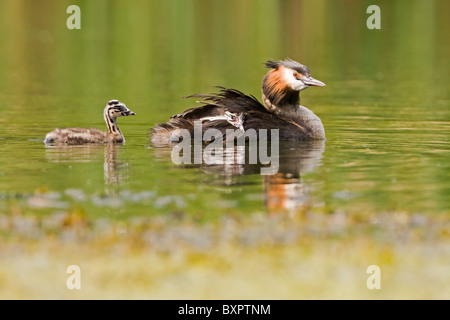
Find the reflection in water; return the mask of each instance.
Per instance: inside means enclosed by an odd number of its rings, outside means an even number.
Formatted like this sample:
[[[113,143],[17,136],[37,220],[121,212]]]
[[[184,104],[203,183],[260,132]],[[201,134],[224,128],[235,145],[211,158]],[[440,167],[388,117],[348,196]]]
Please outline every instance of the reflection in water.
[[[86,145],[46,146],[46,154],[48,159],[53,162],[60,163],[100,162],[99,161],[103,150],[104,158],[104,174],[105,192],[108,194],[115,194],[119,191],[121,186],[128,180],[128,163],[119,162],[117,156],[122,146],[119,144],[96,145],[98,144],[84,144]]]
[[[122,163],[117,160],[117,155],[121,145],[112,144],[108,144],[105,149],[104,154],[104,180],[106,186],[114,186],[120,189],[120,186],[128,180],[128,163]]]
[[[301,175],[311,172],[317,167],[321,165],[321,160],[325,145],[325,140],[318,140],[299,143],[297,142],[291,142],[280,145],[280,168],[278,173],[268,176],[263,176],[264,191],[265,199],[265,204],[269,210],[284,209],[293,210],[302,206],[308,201],[308,192],[311,188],[302,182]]]
[[[321,165],[322,154],[325,148],[325,140],[318,140],[316,141],[281,141],[279,145],[279,168],[277,173],[272,175],[261,175],[263,184],[263,194],[264,204],[270,211],[280,209],[287,209],[292,210],[301,207],[308,199],[308,192],[310,188],[302,182],[300,175],[311,172],[316,168]],[[249,164],[249,147],[246,145],[223,149],[223,161],[217,161],[213,162],[204,151],[204,147],[200,150],[196,150],[192,148],[191,162],[194,163],[194,157],[202,158],[202,164],[198,165],[189,165],[186,167],[194,167],[199,168],[204,172],[214,177],[214,183],[229,186],[242,184],[242,180],[238,177],[245,175],[260,175],[262,167],[270,167],[270,164],[265,165],[261,163]],[[160,153],[165,155],[166,158],[171,156],[166,148],[155,148],[156,156]],[[234,160],[229,162],[225,160],[227,157]],[[198,155],[199,151],[203,154]]]
[[[55,163],[70,163],[93,162],[98,161],[101,153],[105,146],[104,145],[90,144],[86,144],[82,145],[45,145],[46,155],[48,160]]]

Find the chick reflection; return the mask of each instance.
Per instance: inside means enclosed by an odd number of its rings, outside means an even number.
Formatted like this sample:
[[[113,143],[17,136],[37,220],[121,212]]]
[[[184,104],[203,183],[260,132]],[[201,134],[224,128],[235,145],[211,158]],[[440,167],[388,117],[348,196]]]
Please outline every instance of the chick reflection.
[[[104,177],[105,185],[113,187],[119,187],[128,180],[128,163],[119,162],[117,158],[118,153],[123,145],[112,144],[108,144],[105,149],[104,154]],[[112,191],[111,189],[108,191]]]
[[[103,161],[105,190],[107,194],[116,193],[121,185],[128,180],[128,163],[123,163],[119,161],[117,156],[122,146],[118,144],[108,144],[104,145],[92,144],[86,144],[82,145],[46,146],[46,156],[51,162],[60,163],[98,162]]]

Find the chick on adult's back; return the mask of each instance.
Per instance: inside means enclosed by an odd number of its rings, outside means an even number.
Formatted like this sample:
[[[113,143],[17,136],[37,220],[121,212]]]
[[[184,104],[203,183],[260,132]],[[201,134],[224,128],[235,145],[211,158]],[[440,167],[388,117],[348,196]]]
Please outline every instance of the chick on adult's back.
[[[211,128],[219,130],[225,135],[228,129],[239,129],[243,131],[250,129],[258,130],[263,129],[279,129],[279,140],[318,140],[325,139],[325,133],[323,125],[319,117],[310,110],[300,104],[299,92],[311,86],[326,86],[323,82],[312,78],[309,68],[291,59],[280,61],[267,61],[265,65],[271,70],[263,77],[262,86],[262,104],[254,97],[245,94],[235,89],[222,88],[218,94],[195,95],[189,96],[200,98],[203,105],[192,108],[171,117],[169,122],[156,125],[152,131],[152,142],[157,145],[169,144],[174,141],[178,141],[182,130],[188,130],[192,137],[195,123],[201,122],[203,133]]]

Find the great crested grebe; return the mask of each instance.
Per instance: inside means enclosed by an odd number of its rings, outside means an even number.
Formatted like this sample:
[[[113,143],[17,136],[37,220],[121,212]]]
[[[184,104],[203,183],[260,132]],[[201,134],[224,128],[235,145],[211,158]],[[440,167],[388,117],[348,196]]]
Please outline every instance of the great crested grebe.
[[[152,130],[152,143],[159,145],[165,145],[178,140],[180,136],[180,129],[187,129],[191,135],[194,131],[194,122],[202,121],[202,133],[211,128],[218,129],[225,135],[227,129],[240,129],[244,131],[250,129],[267,129],[270,135],[270,129],[279,129],[279,140],[304,140],[325,139],[325,133],[323,125],[319,117],[306,107],[300,105],[299,92],[311,86],[325,86],[324,83],[311,77],[310,70],[305,66],[291,59],[280,61],[266,61],[265,66],[271,69],[264,77],[262,81],[262,98],[264,105],[259,102],[254,96],[249,96],[237,90],[220,87],[220,92],[216,94],[198,95],[192,95],[187,97],[199,97],[203,105],[189,109],[179,114],[172,116],[169,122],[156,125]]]
[[[135,115],[135,113],[129,110],[123,103],[118,100],[110,100],[107,104],[104,110],[104,118],[109,132],[104,132],[98,129],[92,128],[87,129],[83,128],[70,128],[56,129],[48,133],[45,138],[44,143],[67,144],[101,143],[124,143],[125,141],[124,137],[117,125],[116,121],[118,117],[133,115]]]

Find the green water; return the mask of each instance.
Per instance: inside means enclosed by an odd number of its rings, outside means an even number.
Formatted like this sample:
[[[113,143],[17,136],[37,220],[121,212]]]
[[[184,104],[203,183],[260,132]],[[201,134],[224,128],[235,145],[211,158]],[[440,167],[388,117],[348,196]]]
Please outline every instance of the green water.
[[[0,0],[0,289],[0,298],[149,298],[153,299],[238,298],[448,298],[450,293],[448,266],[450,190],[450,72],[450,1],[226,0],[102,1]],[[171,159],[171,147],[154,147],[148,138],[151,127],[196,104],[194,99],[181,99],[189,94],[214,92],[216,85],[238,89],[259,98],[265,60],[290,58],[309,66],[313,76],[328,86],[301,91],[301,101],[323,120],[327,141],[280,143],[278,174],[262,176],[259,165],[233,163],[228,165],[175,165]],[[117,123],[127,139],[124,145],[45,146],[42,141],[47,133],[57,127],[91,127],[107,130],[101,112],[109,99],[121,99],[137,116],[120,118]],[[78,264],[83,272],[82,291],[66,289],[66,266]],[[382,291],[366,289],[367,265],[379,265],[383,273]],[[381,7],[381,30],[368,30],[366,8],[374,3]],[[81,30],[68,30],[66,7],[74,4],[81,8]],[[229,150],[237,160],[242,156],[242,149]]]
[[[367,1],[292,1],[135,1],[131,4],[124,1],[4,1],[0,1],[0,99],[0,184],[1,210],[8,213],[11,207],[48,212],[77,209],[93,217],[115,214],[119,217],[177,213],[191,215],[203,220],[227,214],[244,214],[269,210],[294,209],[306,204],[332,212],[343,209],[357,211],[400,211],[436,214],[448,211],[450,206],[449,157],[450,112],[449,79],[449,3],[445,1],[381,1],[382,30],[370,30],[365,26]],[[231,87],[259,97],[264,60],[291,57],[309,66],[314,77],[326,83],[328,87],[311,89],[301,92],[302,103],[322,118],[328,139],[323,143],[282,146],[280,157],[282,180],[262,176],[247,166],[178,166],[171,163],[170,148],[155,148],[149,141],[149,129],[156,123],[165,121],[172,115],[194,105],[196,101],[180,99],[188,94],[213,92],[215,85]],[[115,98],[122,101],[138,115],[118,120],[127,141],[123,146],[46,147],[42,142],[46,133],[57,127],[81,126],[105,129],[101,112],[107,100]],[[65,10],[69,4],[78,4],[82,11],[81,30],[67,30]],[[37,193],[44,197],[36,203],[32,200]]]

